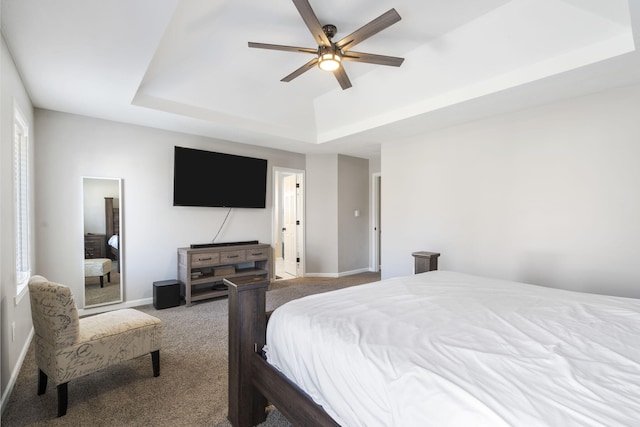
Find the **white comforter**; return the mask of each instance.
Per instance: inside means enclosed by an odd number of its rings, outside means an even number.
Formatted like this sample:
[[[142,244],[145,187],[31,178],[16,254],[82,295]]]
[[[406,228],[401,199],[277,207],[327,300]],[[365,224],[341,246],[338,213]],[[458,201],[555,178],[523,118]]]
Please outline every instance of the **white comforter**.
[[[436,271],[309,296],[290,302],[276,309],[269,321],[267,332],[267,360],[300,386],[342,426],[527,426],[640,426],[640,300],[579,293],[478,277],[443,271]]]
[[[109,246],[113,247],[114,249],[118,249],[118,235],[114,235],[110,237],[108,241]]]

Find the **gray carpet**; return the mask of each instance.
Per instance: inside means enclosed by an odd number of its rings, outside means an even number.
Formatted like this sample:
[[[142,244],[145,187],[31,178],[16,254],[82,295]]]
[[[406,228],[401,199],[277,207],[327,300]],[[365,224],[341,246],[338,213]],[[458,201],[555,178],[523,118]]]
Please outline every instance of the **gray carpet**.
[[[103,287],[100,287],[100,277],[85,277],[85,307],[121,300],[120,283],[120,274],[117,269],[117,262],[113,261],[112,268],[109,281],[105,275],[103,281]],[[82,298],[82,296],[80,295],[75,298]]]
[[[103,304],[110,302],[121,300],[120,283],[112,278],[111,282],[107,282],[106,277],[104,280],[104,286],[100,287],[99,278],[88,278],[92,280],[86,280],[85,287],[85,307]]]
[[[69,407],[66,417],[56,418],[57,398],[55,388],[50,385],[44,395],[37,396],[37,371],[32,345],[30,348],[2,417],[2,426],[204,426],[227,427],[227,391],[228,303],[226,298],[199,302],[190,307],[181,306],[156,311],[151,304],[137,308],[163,320],[163,343],[161,351],[161,376],[153,378],[150,356],[141,357],[69,382]],[[274,282],[267,294],[267,310],[271,310],[290,300],[308,295],[379,280],[379,273],[363,273],[338,279],[322,279],[306,278]],[[262,427],[278,427],[290,425],[280,413],[273,409]]]

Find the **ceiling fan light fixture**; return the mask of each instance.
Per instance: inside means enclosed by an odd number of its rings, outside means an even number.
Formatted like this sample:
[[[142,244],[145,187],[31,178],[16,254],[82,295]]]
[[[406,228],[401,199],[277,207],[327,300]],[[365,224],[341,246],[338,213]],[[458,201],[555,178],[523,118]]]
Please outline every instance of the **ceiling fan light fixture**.
[[[318,59],[318,66],[321,70],[326,71],[333,71],[337,70],[340,66],[342,57],[341,56],[338,49],[334,46],[322,46],[319,52]]]

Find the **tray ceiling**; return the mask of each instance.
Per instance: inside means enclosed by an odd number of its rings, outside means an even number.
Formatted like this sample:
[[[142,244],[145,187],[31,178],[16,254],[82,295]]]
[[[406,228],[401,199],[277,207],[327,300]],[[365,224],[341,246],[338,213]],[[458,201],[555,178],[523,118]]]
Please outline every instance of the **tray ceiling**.
[[[306,153],[338,153],[375,158],[381,145],[409,135],[482,117],[640,81],[640,69],[634,42],[640,23],[638,7],[625,0],[396,0],[310,1],[321,23],[336,25],[338,39],[394,7],[403,20],[358,45],[358,51],[406,58],[400,68],[349,62],[344,65],[354,86],[343,91],[329,73],[314,69],[286,84],[279,80],[312,58],[304,54],[247,48],[247,41],[310,47],[316,45],[291,0],[248,1],[138,0],[2,0],[2,31],[36,107],[203,135],[222,139]]]

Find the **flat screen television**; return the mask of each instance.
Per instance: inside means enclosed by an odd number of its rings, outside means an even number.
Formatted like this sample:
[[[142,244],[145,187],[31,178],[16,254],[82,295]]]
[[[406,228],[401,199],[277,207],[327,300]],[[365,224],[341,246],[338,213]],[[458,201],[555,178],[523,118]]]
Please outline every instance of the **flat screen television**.
[[[189,206],[243,208],[265,208],[267,172],[267,160],[263,159],[227,154],[175,146],[174,159],[174,181],[173,206]]]

